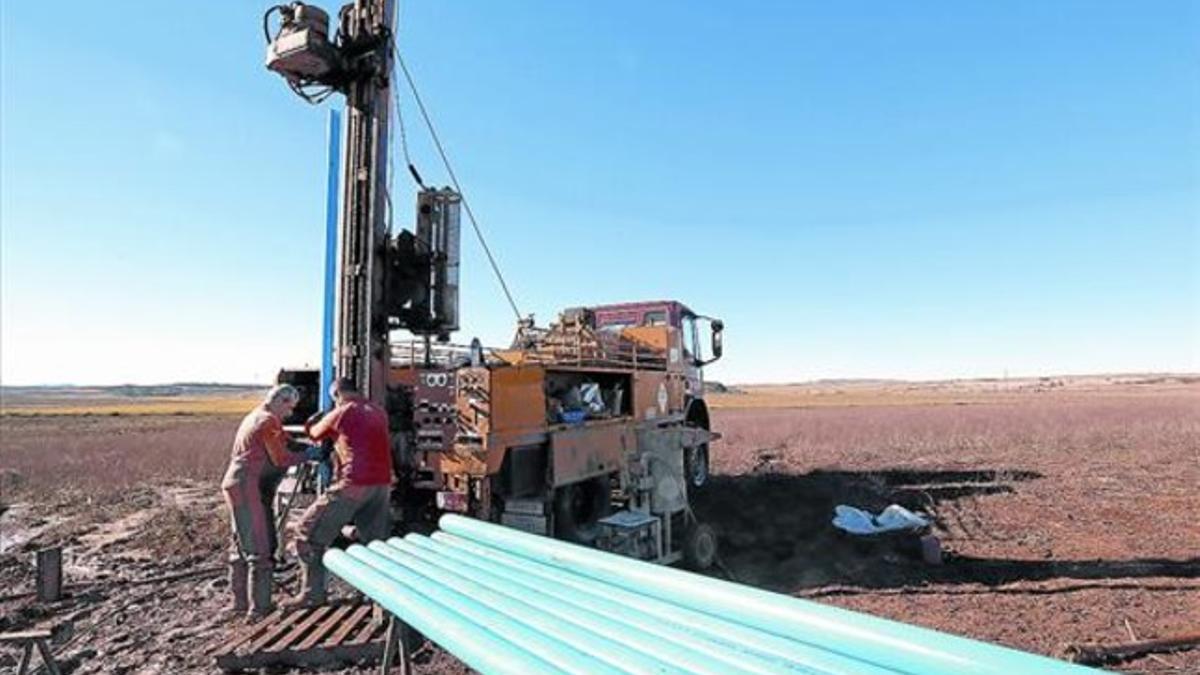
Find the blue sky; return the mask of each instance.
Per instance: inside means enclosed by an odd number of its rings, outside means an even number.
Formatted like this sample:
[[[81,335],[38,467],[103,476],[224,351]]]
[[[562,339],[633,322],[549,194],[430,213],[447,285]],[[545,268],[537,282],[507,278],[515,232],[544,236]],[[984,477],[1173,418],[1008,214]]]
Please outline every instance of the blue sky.
[[[710,375],[734,382],[793,381],[827,377],[940,377],[1200,369],[1200,10],[1195,2],[659,3],[528,2],[404,2],[400,43],[521,309],[544,322],[569,305],[670,297],[726,321],[726,356]],[[318,362],[326,108],[307,106],[262,66],[261,6],[248,2],[163,3],[117,2],[102,4],[4,3],[0,15],[0,378],[5,384],[157,382],[177,380],[267,381],[279,366]],[[460,339],[507,343],[514,321],[477,244],[466,238]],[[407,95],[403,104],[415,158],[428,182],[446,182]],[[400,223],[408,223],[412,185],[400,174],[395,185]]]

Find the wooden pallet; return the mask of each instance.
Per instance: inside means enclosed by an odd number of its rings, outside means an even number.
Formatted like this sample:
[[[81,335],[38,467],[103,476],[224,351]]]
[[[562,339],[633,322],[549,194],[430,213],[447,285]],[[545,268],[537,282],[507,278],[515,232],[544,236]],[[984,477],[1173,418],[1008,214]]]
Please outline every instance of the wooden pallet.
[[[227,671],[279,665],[288,666],[315,666],[336,663],[378,661],[383,655],[387,622],[385,615],[368,603],[352,603],[291,610],[278,610],[256,623],[241,630],[231,639],[212,651],[217,667]]]

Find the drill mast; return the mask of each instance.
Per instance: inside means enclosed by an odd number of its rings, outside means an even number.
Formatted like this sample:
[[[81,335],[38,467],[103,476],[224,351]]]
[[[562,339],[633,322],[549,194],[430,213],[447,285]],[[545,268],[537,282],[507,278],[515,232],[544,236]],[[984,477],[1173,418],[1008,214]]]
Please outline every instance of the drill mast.
[[[386,375],[389,362],[388,329],[383,304],[385,262],[383,258],[388,235],[388,196],[386,192],[392,50],[391,29],[394,4],[393,0],[360,0],[343,9],[343,24],[349,43],[366,47],[353,70],[356,74],[345,86],[347,117],[341,222],[340,305],[336,359],[339,376],[351,379],[365,395],[382,404],[386,395]]]
[[[460,196],[451,189],[424,189],[418,196],[416,233],[405,231],[393,238],[390,229],[392,203],[388,190],[388,139],[392,97],[394,0],[356,0],[339,10],[335,36],[329,37],[329,16],[317,7],[298,2],[269,8],[263,20],[268,44],[266,66],[282,75],[294,92],[310,103],[319,103],[335,93],[345,95],[347,114],[342,166],[342,195],[340,217],[336,365],[338,376],[350,379],[372,401],[385,405],[390,357],[389,332],[393,329],[407,329],[415,334],[445,340],[458,326],[457,306]],[[274,35],[270,30],[270,17],[277,11],[281,17]]]

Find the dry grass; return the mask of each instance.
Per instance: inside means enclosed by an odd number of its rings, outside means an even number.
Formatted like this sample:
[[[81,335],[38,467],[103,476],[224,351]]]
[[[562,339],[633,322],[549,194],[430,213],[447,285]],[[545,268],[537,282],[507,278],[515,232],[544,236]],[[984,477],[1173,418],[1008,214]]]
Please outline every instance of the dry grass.
[[[205,481],[215,486],[226,466],[233,436],[238,420],[236,416],[80,416],[0,417],[0,437],[4,446],[0,458],[0,501],[9,502],[21,500],[53,503],[64,502],[71,503],[120,501],[138,486],[162,486],[174,481]]]
[[[70,545],[102,524],[119,522],[125,517],[141,513],[149,518],[134,529],[154,535],[135,539],[146,551],[163,560],[208,560],[226,544],[228,527],[220,501],[218,484],[228,462],[231,442],[240,417],[203,415],[187,416],[106,416],[86,415],[23,416],[7,415],[0,418],[0,513],[6,505],[23,503],[32,507],[33,521],[26,515],[4,528],[47,525],[37,536],[37,545]]]

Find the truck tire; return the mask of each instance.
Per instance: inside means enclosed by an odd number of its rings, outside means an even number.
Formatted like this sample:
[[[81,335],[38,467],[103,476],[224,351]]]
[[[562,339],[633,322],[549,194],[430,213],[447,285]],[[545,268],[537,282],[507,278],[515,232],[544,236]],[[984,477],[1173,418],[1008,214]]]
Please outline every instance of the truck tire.
[[[709,476],[709,443],[704,443],[684,449],[684,465],[685,477],[688,489],[697,489],[705,485]],[[707,410],[702,401],[698,400],[692,402],[688,407],[685,426],[709,431],[711,427]]]
[[[555,539],[588,545],[594,542],[600,531],[599,520],[609,514],[611,502],[608,476],[601,476],[560,487],[555,491],[553,502]]]
[[[685,473],[689,490],[699,488],[706,484],[709,474],[708,443],[705,443],[686,448],[684,457]]]
[[[717,539],[716,534],[712,527],[704,523],[697,522],[690,527],[685,538],[683,550],[685,566],[692,571],[703,572],[710,568],[715,563],[717,552]]]

